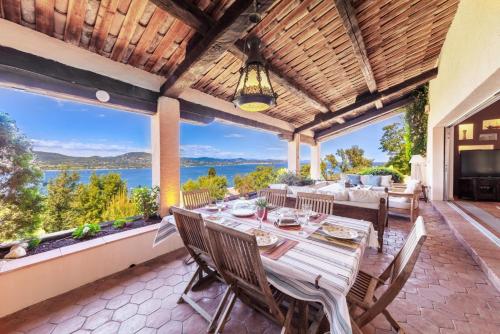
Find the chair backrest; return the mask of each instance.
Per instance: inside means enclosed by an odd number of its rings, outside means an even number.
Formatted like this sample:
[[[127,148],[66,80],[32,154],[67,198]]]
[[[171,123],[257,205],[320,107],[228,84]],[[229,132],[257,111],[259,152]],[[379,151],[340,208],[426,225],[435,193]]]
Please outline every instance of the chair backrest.
[[[302,209],[305,204],[310,204],[314,212],[325,214],[329,214],[329,215],[333,214],[334,202],[334,196],[330,195],[299,192],[297,195],[296,205],[296,209]]]
[[[207,221],[206,226],[212,257],[215,263],[217,270],[228,284],[244,290],[250,295],[259,299],[266,303],[273,315],[281,318],[282,315],[274,299],[268,283],[257,244],[256,237],[253,235]]]
[[[176,207],[171,208],[174,216],[177,229],[185,246],[190,254],[196,261],[200,254],[206,256],[210,256],[209,251],[209,246],[206,235],[206,232],[203,219],[201,214],[191,211]]]
[[[206,189],[199,189],[201,190],[184,191],[182,192],[183,198],[183,203],[185,208],[190,210],[203,207],[211,203],[210,192]]]
[[[420,253],[422,246],[427,236],[423,219],[420,215],[416,221],[403,246],[391,263],[379,277],[381,281],[388,281],[389,285],[388,287],[371,307],[363,314],[358,318],[358,323],[361,327],[372,320],[385,309],[396,297],[400,292],[410,276]]]
[[[261,197],[265,197],[268,203],[271,205],[279,207],[284,207],[286,202],[287,193],[287,189],[263,189],[258,191],[258,196]]]

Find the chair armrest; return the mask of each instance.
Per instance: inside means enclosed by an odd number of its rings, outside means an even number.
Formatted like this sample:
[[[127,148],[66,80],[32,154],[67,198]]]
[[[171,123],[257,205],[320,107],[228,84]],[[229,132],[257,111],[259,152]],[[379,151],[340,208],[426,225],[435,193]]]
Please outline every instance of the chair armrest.
[[[414,193],[406,193],[400,192],[388,191],[388,195],[393,197],[397,197],[412,198],[414,197]]]

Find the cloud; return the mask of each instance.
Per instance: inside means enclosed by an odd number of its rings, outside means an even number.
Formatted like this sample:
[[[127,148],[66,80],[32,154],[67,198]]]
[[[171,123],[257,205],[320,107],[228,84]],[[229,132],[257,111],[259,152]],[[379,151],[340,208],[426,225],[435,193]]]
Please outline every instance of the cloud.
[[[234,158],[243,157],[245,154],[241,152],[233,152],[221,150],[210,145],[181,145],[180,152],[182,157],[194,157],[192,158],[201,157],[228,158]]]
[[[244,136],[240,134],[236,133],[234,133],[226,135],[223,137],[228,138],[243,138]]]
[[[98,117],[103,118],[106,116],[103,114],[98,114]]]
[[[112,144],[100,142],[96,142],[92,143],[75,141],[76,140],[67,141],[35,139],[32,140],[33,150],[56,153],[74,156],[113,156],[123,154],[129,152],[150,152],[149,148],[133,146],[134,145]]]
[[[267,147],[266,150],[271,151],[284,151],[284,148],[276,147]]]

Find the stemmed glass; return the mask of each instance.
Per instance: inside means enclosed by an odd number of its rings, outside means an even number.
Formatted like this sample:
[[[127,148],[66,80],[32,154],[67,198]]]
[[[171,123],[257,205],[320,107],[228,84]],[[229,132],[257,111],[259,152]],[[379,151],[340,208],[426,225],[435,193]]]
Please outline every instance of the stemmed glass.
[[[256,215],[259,221],[259,229],[262,230],[262,226],[264,217],[265,216],[266,208],[264,207],[259,207],[259,205],[256,209]]]
[[[224,200],[221,199],[217,199],[216,202],[216,206],[218,210],[218,216],[221,217],[222,215],[222,210],[224,206]]]

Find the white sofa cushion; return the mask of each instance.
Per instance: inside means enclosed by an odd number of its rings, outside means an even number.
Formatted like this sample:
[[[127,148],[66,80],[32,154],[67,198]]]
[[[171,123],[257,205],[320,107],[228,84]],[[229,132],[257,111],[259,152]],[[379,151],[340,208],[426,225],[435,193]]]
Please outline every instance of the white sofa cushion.
[[[380,192],[364,189],[349,189],[348,194],[349,192],[349,201],[359,202],[374,203],[379,203],[381,197]]]
[[[312,193],[316,193],[317,189],[314,188],[309,186],[288,186],[287,189],[288,189],[288,193],[296,197],[298,192]]]
[[[269,187],[270,189],[281,190],[286,190],[288,186],[286,185],[288,184],[270,184]]]
[[[392,177],[392,175],[382,175],[381,177],[381,181],[380,186],[385,187],[391,187]]]
[[[410,203],[407,198],[401,197],[396,197],[390,196],[389,199],[389,208],[408,209],[410,208]]]
[[[349,200],[349,196],[348,191],[344,189],[334,190],[324,190],[324,188],[316,190],[318,194],[321,194],[332,195],[337,200],[343,201],[347,201]]]
[[[371,202],[364,202],[350,201],[346,201],[334,200],[334,204],[339,204],[356,207],[366,208],[378,210],[379,208],[379,203]]]

